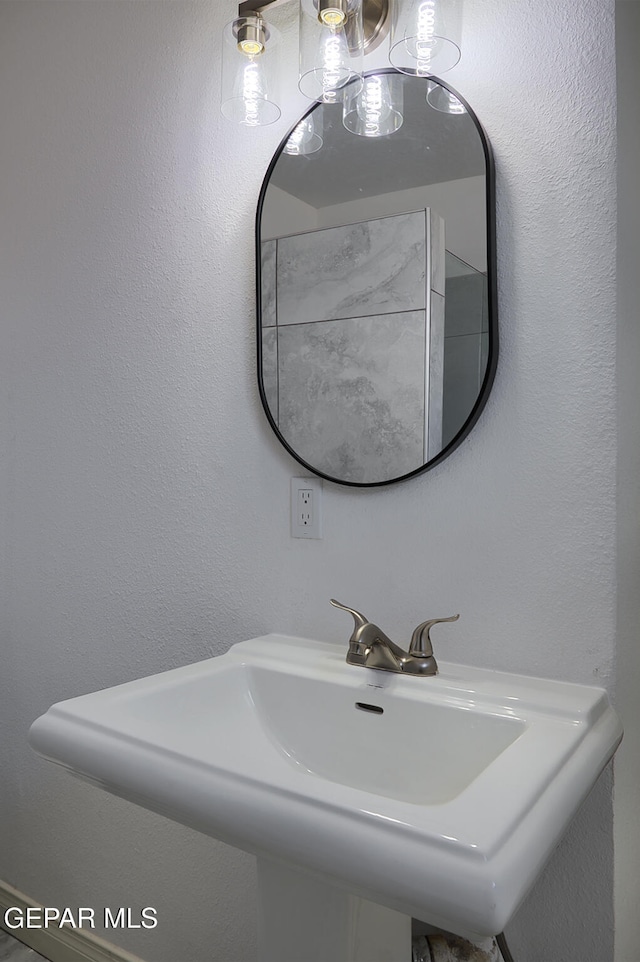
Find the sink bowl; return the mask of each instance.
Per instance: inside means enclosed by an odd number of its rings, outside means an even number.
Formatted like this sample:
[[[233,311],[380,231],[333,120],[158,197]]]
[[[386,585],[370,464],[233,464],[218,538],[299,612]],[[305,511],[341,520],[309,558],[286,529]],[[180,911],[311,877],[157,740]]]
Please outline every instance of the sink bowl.
[[[372,902],[462,934],[485,936],[502,931],[623,736],[621,726],[602,689],[441,662],[437,677],[413,677],[346,665],[343,646],[273,634],[235,645],[223,656],[57,704],[31,726],[30,743],[40,754],[107,790],[263,858],[299,868]]]
[[[375,680],[358,695],[352,673],[342,672],[340,679],[297,676],[293,683],[290,675],[267,669],[251,669],[245,677],[259,724],[281,757],[299,771],[365,792],[418,805],[444,804],[459,795],[502,751],[525,731],[523,721],[509,716],[469,711],[434,699],[425,700],[423,685],[412,684],[390,688],[388,679]]]

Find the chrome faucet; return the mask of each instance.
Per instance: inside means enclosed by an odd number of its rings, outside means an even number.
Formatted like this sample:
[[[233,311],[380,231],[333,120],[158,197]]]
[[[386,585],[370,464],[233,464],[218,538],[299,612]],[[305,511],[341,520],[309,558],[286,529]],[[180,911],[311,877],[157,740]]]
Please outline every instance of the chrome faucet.
[[[438,667],[434,656],[430,635],[430,628],[437,623],[458,621],[459,614],[446,618],[434,619],[423,622],[413,632],[408,651],[404,650],[389,639],[382,630],[357,611],[340,603],[334,599],[329,599],[332,605],[351,614],[354,619],[354,628],[349,641],[349,648],[346,658],[348,664],[395,672],[430,676],[438,673]]]

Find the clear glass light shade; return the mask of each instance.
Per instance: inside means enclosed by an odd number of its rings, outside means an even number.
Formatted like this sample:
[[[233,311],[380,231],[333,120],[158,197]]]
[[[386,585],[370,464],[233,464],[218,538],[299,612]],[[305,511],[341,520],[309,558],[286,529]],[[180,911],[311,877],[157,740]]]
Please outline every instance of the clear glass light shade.
[[[440,112],[455,115],[463,114],[467,112],[463,103],[449,90],[434,81],[428,81],[426,99],[429,105]]]
[[[281,112],[277,102],[279,91],[279,66],[277,56],[279,33],[257,16],[238,18],[225,26],[223,37],[222,84],[221,111],[227,119],[246,126],[262,126],[271,124],[279,119]]]
[[[363,43],[362,0],[346,0],[344,18],[337,16],[327,16],[322,20],[324,4],[322,0],[300,0],[299,33],[300,76],[298,89],[311,100],[328,103],[341,102],[346,85],[363,76]]]
[[[463,0],[404,0],[394,4],[395,9],[391,30],[389,59],[392,65],[402,72],[418,76],[441,75],[456,65],[460,58]]]
[[[369,137],[379,137],[392,134],[403,125],[403,89],[400,77],[396,74],[379,74],[365,77],[361,89],[357,84],[346,89],[343,110],[343,123],[346,129],[357,135]]]
[[[323,123],[322,110],[315,110],[298,123],[291,133],[283,149],[284,153],[295,156],[304,156],[318,151],[323,146]]]

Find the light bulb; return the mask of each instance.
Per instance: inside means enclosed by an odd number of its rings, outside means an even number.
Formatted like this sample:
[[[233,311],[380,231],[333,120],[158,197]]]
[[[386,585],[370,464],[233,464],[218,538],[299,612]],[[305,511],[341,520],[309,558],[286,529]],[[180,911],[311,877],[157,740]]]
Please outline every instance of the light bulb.
[[[331,8],[320,11],[319,16],[322,23],[331,27],[336,27],[344,24],[346,17],[342,10]]]
[[[405,46],[408,54],[415,62],[415,71],[418,76],[429,76],[432,72],[432,62],[435,44],[436,6],[435,0],[422,0],[417,7],[414,24],[410,35],[405,38]]]
[[[331,27],[338,27],[346,24],[348,7],[347,0],[317,0],[318,14],[318,18],[321,23]]]
[[[418,60],[429,59],[435,31],[435,0],[423,0],[418,9],[416,29],[415,44],[416,53]]]
[[[230,119],[243,125],[253,127],[272,123],[280,117],[280,109],[269,100],[266,80],[261,60],[252,57],[248,58],[243,56],[242,61],[238,67],[232,97],[223,104],[223,112]]]
[[[267,32],[264,23],[260,15],[252,18],[242,19],[238,21],[237,34],[237,45],[240,52],[248,57],[252,57],[260,54],[264,51],[267,37]]]
[[[337,98],[337,90],[350,79],[349,51],[344,30],[324,27],[322,31],[319,45],[318,60],[320,67],[320,82],[323,94],[322,99],[326,102],[331,102]]]
[[[255,60],[250,60],[241,72],[241,97],[246,106],[246,118],[245,122],[247,125],[254,126],[259,124],[259,117],[260,101],[266,99],[266,91],[265,87],[259,66]]]
[[[241,52],[248,56],[258,55],[263,52],[264,46],[255,40],[245,40],[238,44]]]

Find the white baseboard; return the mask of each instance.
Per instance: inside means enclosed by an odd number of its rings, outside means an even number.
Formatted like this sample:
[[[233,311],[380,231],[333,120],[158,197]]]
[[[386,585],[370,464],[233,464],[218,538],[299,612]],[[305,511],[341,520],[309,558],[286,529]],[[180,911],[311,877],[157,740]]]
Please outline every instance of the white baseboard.
[[[145,961],[113,945],[84,929],[75,929],[65,926],[61,928],[22,928],[14,930],[4,925],[4,915],[7,908],[16,907],[23,911],[28,908],[43,908],[39,904],[7,884],[0,881],[0,928],[41,954],[52,962],[143,962]]]

